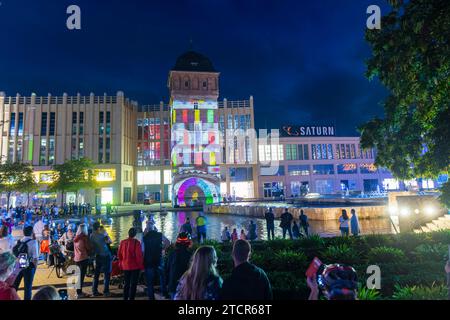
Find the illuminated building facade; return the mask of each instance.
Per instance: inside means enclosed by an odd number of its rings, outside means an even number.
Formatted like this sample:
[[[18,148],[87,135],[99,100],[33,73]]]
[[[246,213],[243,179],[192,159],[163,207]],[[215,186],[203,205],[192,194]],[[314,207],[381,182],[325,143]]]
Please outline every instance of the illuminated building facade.
[[[79,196],[79,201],[93,204],[97,202],[106,203],[119,203],[118,199],[131,203],[134,180],[134,169],[136,161],[136,139],[137,103],[126,99],[121,91],[114,96],[96,96],[92,94],[88,96],[71,96],[65,95],[40,97],[34,94],[27,97],[19,96],[7,97],[1,92],[0,97],[0,131],[2,135],[0,141],[1,161],[6,161],[30,163],[33,167],[36,178],[42,189],[34,195],[35,204],[41,201],[59,201],[62,196],[47,192],[47,186],[51,182],[53,165],[63,163],[67,160],[85,157],[90,158],[95,164],[96,176],[99,186],[96,190],[83,191]],[[67,193],[67,202],[75,202],[75,194]],[[25,202],[17,195],[12,195],[13,203]]]
[[[198,53],[189,51],[179,57],[169,74],[167,84],[171,100],[154,105],[140,105],[128,99],[120,92],[113,96],[77,95],[49,96],[7,96],[0,91],[0,160],[30,163],[41,188],[33,197],[35,203],[61,201],[61,195],[49,193],[46,188],[51,181],[53,165],[82,157],[91,158],[95,165],[98,189],[81,191],[78,201],[94,204],[101,203],[123,204],[168,201],[178,205],[189,205],[197,201],[216,202],[224,198],[272,198],[282,194],[286,197],[300,195],[303,190],[321,194],[385,190],[401,190],[405,188],[434,188],[448,179],[399,182],[386,170],[374,167],[374,150],[361,151],[358,137],[337,137],[333,126],[286,126],[280,129],[281,136],[275,145],[256,145],[257,139],[245,134],[255,128],[253,96],[243,100],[219,99],[219,74],[209,59]],[[277,164],[277,170],[267,175],[260,163],[274,160]],[[68,193],[66,202],[75,202],[75,194]],[[20,201],[21,195],[12,195],[12,203]],[[0,204],[6,203],[4,194]]]

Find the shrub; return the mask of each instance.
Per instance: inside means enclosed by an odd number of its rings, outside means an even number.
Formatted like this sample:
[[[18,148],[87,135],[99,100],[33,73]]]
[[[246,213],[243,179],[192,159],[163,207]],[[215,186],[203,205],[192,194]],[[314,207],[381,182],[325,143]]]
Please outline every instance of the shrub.
[[[290,250],[282,250],[278,252],[272,250],[268,250],[264,252],[253,253],[251,258],[251,262],[258,266],[267,271],[288,271],[294,274],[299,273],[295,271],[306,270],[307,258],[305,254],[301,252]]]
[[[322,254],[323,262],[328,264],[335,263],[339,263],[352,265],[359,262],[358,256],[354,249],[347,245],[343,244],[342,245],[332,246],[328,247]]]
[[[447,287],[443,285],[437,285],[433,284],[431,287],[421,286],[410,286],[402,287],[398,285],[395,286],[395,291],[391,298],[398,300],[447,300],[448,296]]]
[[[308,237],[303,238],[299,240],[298,241],[299,245],[304,248],[323,248],[325,245],[325,241],[323,238],[316,234],[315,234]]]
[[[406,257],[402,250],[395,248],[387,247],[381,246],[383,247],[377,247],[370,249],[370,250],[367,257],[370,264],[389,263],[396,263],[405,261]]]
[[[309,292],[304,277],[296,276],[290,272],[281,272],[276,271],[268,273],[268,277],[272,287],[273,291],[274,299],[285,300],[295,299],[298,300],[303,300],[307,299]]]
[[[374,289],[369,289],[365,286],[359,285],[358,288],[358,294],[357,296],[358,300],[380,300],[381,298],[380,293],[378,290]]]
[[[424,261],[435,261],[444,263],[448,258],[448,246],[443,244],[438,243],[436,244],[429,244],[425,243],[420,245],[415,249],[413,253],[419,260]]]
[[[450,230],[442,230],[438,231],[430,233],[430,237],[433,241],[437,243],[450,244]]]
[[[278,251],[288,249],[292,249],[295,243],[295,241],[284,239],[274,239],[276,240],[271,240],[266,242],[266,248],[272,249],[274,251]]]

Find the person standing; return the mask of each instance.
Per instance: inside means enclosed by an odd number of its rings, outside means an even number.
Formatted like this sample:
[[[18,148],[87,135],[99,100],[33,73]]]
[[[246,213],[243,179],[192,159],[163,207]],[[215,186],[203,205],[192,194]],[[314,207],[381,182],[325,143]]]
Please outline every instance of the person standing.
[[[340,231],[342,236],[348,236],[349,234],[349,220],[347,212],[344,208],[342,211],[342,213],[339,219],[339,225]]]
[[[181,278],[176,291],[175,300],[217,300],[223,282],[216,269],[217,263],[217,255],[215,249],[211,246],[203,246],[198,248],[194,254],[191,265]]]
[[[155,300],[153,283],[156,276],[159,275],[160,280],[161,294],[167,297],[168,295],[166,285],[164,272],[162,255],[164,247],[163,246],[163,242],[167,243],[168,241],[161,232],[158,232],[153,224],[149,224],[142,240],[142,247],[144,263],[144,268],[147,286],[147,292],[149,300]]]
[[[300,230],[298,225],[294,219],[293,224],[292,230],[293,236],[294,239],[299,239],[300,237]]]
[[[309,224],[307,215],[304,214],[304,210],[302,208],[300,211],[300,215],[299,219],[300,225],[304,232],[306,237],[310,236],[309,235]]]
[[[196,219],[197,231],[197,235],[198,241],[199,243],[203,243],[206,239],[206,217],[202,214],[204,213],[199,213],[199,215]]]
[[[14,286],[17,292],[19,288],[22,279],[24,279],[24,300],[31,300],[32,296],[32,286],[36,269],[38,265],[38,260],[39,256],[38,247],[37,241],[33,238],[33,227],[30,225],[25,227],[23,231],[24,237],[14,246],[13,251],[16,256],[17,257],[22,254],[26,255],[27,262],[25,267],[20,271],[15,281]]]
[[[231,239],[231,235],[227,226],[225,226],[224,230],[222,232],[221,237],[221,241],[224,243],[229,242]]]
[[[240,234],[239,239],[244,240],[248,239],[247,238],[246,234],[245,233],[244,229],[241,229],[241,233]]]
[[[86,224],[82,223],[78,227],[74,240],[74,260],[76,264],[80,270],[80,277],[78,282],[77,293],[77,297],[80,298],[86,297],[86,294],[82,292],[85,277],[89,263],[89,257],[92,250],[92,246],[89,239],[88,234],[88,229]]]
[[[237,230],[238,229],[234,228],[232,234],[231,233],[231,238],[232,242],[236,242],[234,241],[238,240],[238,235]]]
[[[187,217],[184,224],[181,226],[180,231],[181,232],[185,232],[190,234],[191,236],[192,234],[192,227],[190,222],[190,218],[188,217]]]
[[[192,255],[192,253],[189,249],[192,243],[190,236],[187,232],[181,232],[178,236],[176,241],[175,248],[170,254],[167,261],[166,268],[166,273],[168,277],[168,292],[171,298],[174,299],[179,280],[189,267],[189,263]]]
[[[14,246],[14,240],[13,236],[9,233],[8,228],[8,227],[4,225],[0,227],[0,253],[6,252],[8,251],[11,252]]]
[[[265,214],[266,225],[267,227],[268,240],[274,239],[274,232],[275,226],[274,224],[275,216],[274,216],[272,208],[269,208],[269,209]]]
[[[290,238],[292,241],[292,231],[291,227],[293,219],[293,217],[291,213],[290,214],[287,208],[286,208],[284,213],[280,216],[281,220],[280,227],[282,228],[283,234],[283,238],[284,240],[286,236],[286,232],[288,232]]]
[[[108,246],[108,238],[102,230],[99,222],[95,222],[93,225],[93,231],[91,235],[90,240],[92,244],[95,257],[95,264],[94,277],[92,287],[92,292],[93,296],[110,296],[109,286],[110,282],[110,276],[112,269],[112,259],[110,250]],[[104,274],[104,289],[103,294],[98,291],[99,277],[101,272],[105,273]]]
[[[257,239],[257,236],[256,225],[252,219],[250,222],[249,228],[248,239],[248,240],[253,241]]]
[[[358,236],[360,233],[360,229],[359,220],[356,213],[355,209],[351,209],[351,212],[352,216],[350,220],[350,222],[351,232],[353,236]]]
[[[34,224],[33,228],[33,232],[35,236],[38,243],[38,248],[40,245],[42,240],[42,236],[45,225],[42,217],[38,217],[38,221]]]
[[[245,240],[238,240],[233,244],[232,255],[234,266],[231,276],[224,281],[221,291],[219,295],[219,299],[224,300],[272,300],[273,297],[271,285],[265,272],[260,268],[250,263],[249,261],[251,253],[251,246],[249,242]]]
[[[139,240],[135,239],[137,232],[135,228],[130,228],[128,234],[128,239],[122,240],[120,243],[118,251],[118,257],[120,269],[123,270],[124,275],[123,300],[134,300],[135,298],[138,280],[140,273],[144,266],[143,259],[142,249],[141,244]]]

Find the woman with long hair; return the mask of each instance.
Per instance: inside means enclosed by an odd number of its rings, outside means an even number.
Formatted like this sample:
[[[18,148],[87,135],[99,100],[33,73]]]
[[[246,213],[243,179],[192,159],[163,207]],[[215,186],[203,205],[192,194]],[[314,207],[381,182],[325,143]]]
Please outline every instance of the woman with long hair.
[[[189,269],[184,274],[180,280],[176,291],[175,300],[216,300],[222,285],[222,279],[218,274],[216,267],[217,263],[217,255],[215,249],[211,246],[203,246],[198,248],[194,254]]]
[[[88,226],[83,223],[78,226],[75,238],[73,239],[74,245],[74,260],[76,264],[80,269],[79,287],[77,289],[77,297],[82,298],[87,295],[82,291],[84,280],[87,270],[89,263],[89,257],[91,253],[92,249],[92,245],[89,239],[88,234]]]
[[[342,237],[343,236],[348,236],[349,234],[349,218],[346,210],[344,209],[343,208],[341,217],[339,219],[339,225]]]

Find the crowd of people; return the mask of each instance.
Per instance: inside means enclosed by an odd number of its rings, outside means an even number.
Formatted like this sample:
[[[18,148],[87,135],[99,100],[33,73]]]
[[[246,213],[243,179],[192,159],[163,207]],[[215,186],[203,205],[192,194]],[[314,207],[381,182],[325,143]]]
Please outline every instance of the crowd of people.
[[[53,223],[52,216],[35,214],[28,220],[25,208],[22,228],[23,236],[16,242],[11,233],[16,224],[8,220],[8,215],[3,217],[0,232],[0,300],[19,300],[18,291],[22,281],[24,289],[24,300],[46,300],[61,299],[61,294],[54,287],[44,286],[33,295],[32,291],[34,277],[40,260],[50,267],[55,264],[53,247],[57,247],[63,257],[71,257],[73,262],[79,269],[76,294],[77,298],[111,296],[111,280],[115,277],[124,288],[121,297],[125,300],[132,300],[136,298],[138,285],[142,285],[149,300],[155,300],[155,283],[159,282],[159,293],[162,298],[176,300],[269,300],[273,298],[271,284],[264,270],[251,263],[251,242],[257,238],[255,221],[250,221],[247,233],[243,228],[239,236],[236,227],[231,233],[228,227],[224,228],[221,238],[225,242],[233,242],[231,255],[234,265],[229,277],[223,279],[217,268],[218,256],[213,246],[203,245],[207,235],[207,217],[202,214],[197,215],[194,227],[188,217],[181,227],[176,242],[172,245],[162,232],[157,229],[153,216],[149,216],[144,230],[139,228],[139,223],[129,229],[127,238],[121,241],[116,253],[111,247],[112,241],[101,222],[86,217],[78,223]],[[306,282],[310,290],[309,300],[318,300],[321,294],[327,299],[357,299],[357,274],[352,267],[338,264],[322,265],[319,271],[307,276]],[[309,225],[307,217],[302,210],[297,223],[288,209],[279,217],[284,239],[288,233],[291,240],[309,234]],[[359,225],[355,210],[351,211],[352,217],[348,218],[347,211],[343,210],[339,222],[342,235],[359,235]],[[265,214],[269,239],[274,239],[275,221],[273,210],[269,209]],[[92,270],[92,284],[90,295],[85,290],[85,279],[90,266]],[[198,248],[194,251],[192,236],[197,233]],[[103,274],[103,291],[99,292],[100,275]],[[446,272],[450,272],[450,265],[446,265]]]

